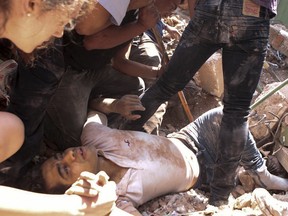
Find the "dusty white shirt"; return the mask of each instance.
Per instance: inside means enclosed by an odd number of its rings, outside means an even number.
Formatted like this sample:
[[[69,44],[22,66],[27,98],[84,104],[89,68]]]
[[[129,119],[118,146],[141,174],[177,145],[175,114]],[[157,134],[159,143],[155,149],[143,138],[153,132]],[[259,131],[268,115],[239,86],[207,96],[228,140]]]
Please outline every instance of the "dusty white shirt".
[[[132,203],[136,207],[154,198],[168,193],[184,191],[192,187],[196,180],[195,175],[198,175],[199,167],[197,160],[193,152],[189,149],[177,139],[171,138],[167,138],[134,131],[124,131],[112,129],[100,124],[93,122],[88,122],[84,128],[82,134],[82,145],[93,145],[102,153],[104,157],[112,161],[116,164],[120,166],[128,169],[121,181],[117,185],[117,193],[120,200],[125,200]]]
[[[120,25],[127,11],[128,6],[130,2],[130,0],[98,0],[98,4],[99,2],[111,15],[111,22],[116,25]]]

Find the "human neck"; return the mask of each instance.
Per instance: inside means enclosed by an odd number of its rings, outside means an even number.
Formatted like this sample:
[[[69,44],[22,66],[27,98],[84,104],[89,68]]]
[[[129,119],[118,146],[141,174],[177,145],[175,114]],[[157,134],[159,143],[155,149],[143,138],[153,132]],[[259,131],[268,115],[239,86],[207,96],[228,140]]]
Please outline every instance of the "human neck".
[[[119,183],[122,178],[125,174],[128,169],[123,167],[121,167],[118,165],[109,160],[104,157],[99,155],[98,162],[98,168],[97,172],[99,172],[101,170],[106,172],[110,178],[110,180],[114,181],[117,183]]]
[[[0,12],[0,38],[4,38],[5,36],[5,22],[7,21],[5,21],[3,13]]]

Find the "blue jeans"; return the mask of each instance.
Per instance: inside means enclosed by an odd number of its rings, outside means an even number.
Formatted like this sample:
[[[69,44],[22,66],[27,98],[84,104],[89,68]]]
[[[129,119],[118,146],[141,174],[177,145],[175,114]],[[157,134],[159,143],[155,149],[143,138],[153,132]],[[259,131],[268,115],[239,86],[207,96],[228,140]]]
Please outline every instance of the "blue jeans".
[[[168,135],[167,137],[171,137],[176,138],[180,140],[190,149],[196,154],[200,168],[200,176],[194,188],[207,189],[207,187],[211,181],[213,174],[213,169],[216,163],[217,159],[217,140],[219,135],[220,129],[221,120],[223,116],[222,108],[218,107],[210,110],[206,112],[199,117],[194,121],[179,131]],[[240,164],[247,170],[256,170],[264,164],[264,160],[261,155],[256,146],[255,140],[249,131],[245,147],[241,157]]]
[[[169,63],[165,72],[160,78],[157,83],[145,92],[141,100],[146,109],[144,112],[139,112],[141,119],[127,123],[125,129],[142,130],[142,126],[163,102],[168,100],[179,91],[183,89],[209,57],[218,50],[222,51],[224,85],[223,108],[223,116],[220,128],[216,151],[216,163],[213,168],[214,172],[211,181],[211,203],[218,200],[227,200],[229,194],[234,186],[234,182],[235,172],[237,167],[248,136],[247,118],[252,97],[258,83],[266,53],[269,34],[269,18],[261,14],[261,17],[242,16],[242,8],[243,0],[210,0],[212,1],[199,0],[196,6],[194,18],[189,22]]]

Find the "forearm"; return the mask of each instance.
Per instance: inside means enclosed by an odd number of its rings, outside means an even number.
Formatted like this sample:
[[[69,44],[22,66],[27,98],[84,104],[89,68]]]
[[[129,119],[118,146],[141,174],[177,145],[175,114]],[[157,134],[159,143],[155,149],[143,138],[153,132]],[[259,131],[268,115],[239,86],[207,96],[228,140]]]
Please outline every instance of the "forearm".
[[[121,99],[101,98],[95,99],[90,101],[89,106],[89,108],[108,114],[109,113],[117,113],[130,120],[134,120],[140,118],[141,116],[137,114],[132,114],[133,111],[144,111],[145,109],[142,105],[140,99],[137,95],[125,95],[120,98]]]
[[[109,98],[96,98],[98,99],[94,99],[89,102],[89,108],[100,112],[105,114],[114,113],[118,110],[115,109],[116,102],[117,104],[117,99]]]
[[[84,40],[84,45],[87,50],[98,49],[107,49],[112,48],[130,40],[136,36],[147,30],[144,26],[136,21],[135,22],[127,24],[123,26],[111,26],[96,34],[90,36],[86,36]]]
[[[193,18],[195,11],[194,11],[196,4],[196,0],[188,0],[188,6],[190,17],[191,18]]]
[[[136,77],[147,78],[154,79],[152,78],[157,78],[160,74],[159,68],[157,67],[146,65],[127,59],[119,59],[115,58],[114,60],[113,58],[113,67],[117,70],[128,75]]]
[[[72,195],[52,195],[36,193],[20,190],[13,188],[2,186],[0,186],[0,215],[11,215],[15,216],[20,215],[53,215],[53,216],[57,215],[61,216],[72,215],[85,215],[80,213],[81,208],[86,204],[82,200],[80,196]]]

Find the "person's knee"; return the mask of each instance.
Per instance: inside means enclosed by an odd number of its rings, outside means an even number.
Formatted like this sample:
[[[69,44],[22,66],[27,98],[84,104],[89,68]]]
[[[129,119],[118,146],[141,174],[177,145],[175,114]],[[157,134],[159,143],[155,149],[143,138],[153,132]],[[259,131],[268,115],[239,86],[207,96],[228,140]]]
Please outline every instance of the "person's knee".
[[[7,112],[0,112],[0,162],[8,158],[18,151],[22,145],[24,141],[25,134],[24,133],[24,125],[22,121],[15,115]]]

